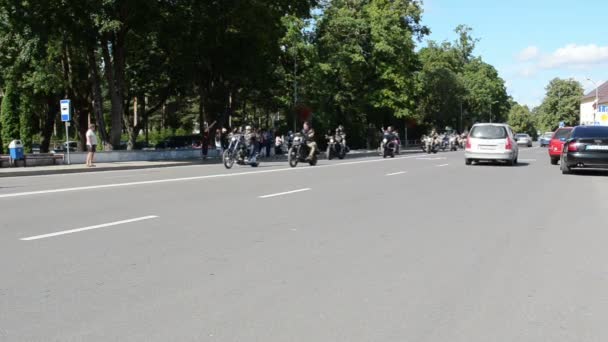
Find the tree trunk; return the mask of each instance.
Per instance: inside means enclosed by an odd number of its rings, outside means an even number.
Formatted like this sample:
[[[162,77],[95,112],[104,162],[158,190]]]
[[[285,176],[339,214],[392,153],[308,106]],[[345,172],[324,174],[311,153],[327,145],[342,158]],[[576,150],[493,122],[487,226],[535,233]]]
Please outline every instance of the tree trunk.
[[[98,67],[96,60],[94,48],[90,45],[87,49],[87,57],[88,61],[91,80],[92,93],[93,99],[93,112],[95,116],[95,120],[97,124],[97,130],[100,136],[103,143],[108,142],[108,136],[105,124],[105,120],[103,114],[103,108],[102,110],[103,101],[101,87],[101,80],[99,76]]]
[[[53,97],[49,97],[47,101],[47,110],[45,114],[44,119],[41,135],[41,142],[40,147],[41,153],[48,153],[50,149],[50,142],[53,131],[53,128],[55,124],[55,120],[57,112],[58,112],[59,100]]]
[[[123,104],[123,98],[121,90],[118,84],[116,75],[118,71],[115,69],[114,64],[119,62],[115,60],[112,60],[108,46],[111,40],[105,38],[102,42],[102,51],[105,69],[105,75],[107,80],[111,102],[111,129],[109,143],[109,147],[112,149],[120,145],[122,130]],[[112,45],[115,58],[117,54],[115,50],[121,48],[115,44]]]

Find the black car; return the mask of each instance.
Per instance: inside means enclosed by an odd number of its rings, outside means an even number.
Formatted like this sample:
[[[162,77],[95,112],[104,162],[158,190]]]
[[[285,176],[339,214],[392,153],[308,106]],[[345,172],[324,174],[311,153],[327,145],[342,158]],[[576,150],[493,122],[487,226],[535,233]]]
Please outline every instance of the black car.
[[[561,169],[563,174],[568,174],[580,169],[604,169],[608,170],[608,127],[604,126],[577,126],[572,131],[569,137],[564,144],[561,159]]]

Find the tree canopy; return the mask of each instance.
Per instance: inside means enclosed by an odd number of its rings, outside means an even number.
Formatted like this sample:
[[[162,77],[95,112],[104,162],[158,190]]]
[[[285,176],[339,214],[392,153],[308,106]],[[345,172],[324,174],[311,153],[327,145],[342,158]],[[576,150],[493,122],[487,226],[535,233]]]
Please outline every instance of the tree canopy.
[[[71,98],[74,110],[70,139],[83,142],[89,122],[97,123],[100,137],[107,149],[134,148],[144,140],[174,134],[190,134],[201,130],[205,122],[224,127],[248,123],[284,130],[300,124],[298,112],[311,111],[315,125],[328,129],[338,124],[345,124],[355,146],[364,145],[368,130],[393,124],[401,127],[428,126],[464,128],[480,119],[506,120],[510,106],[503,81],[494,68],[475,55],[476,40],[471,27],[461,25],[455,28],[455,42],[431,43],[421,49],[417,47],[431,30],[423,24],[423,3],[415,0],[262,0],[258,1],[140,0],[109,1],[75,0],[51,0],[43,2],[14,0],[0,0],[0,87],[3,91],[2,141],[6,146],[10,137],[19,136],[29,146],[36,141],[44,152],[64,134],[58,122],[59,99]]]
[[[552,131],[556,129],[561,121],[567,125],[574,126],[580,122],[580,105],[584,92],[582,85],[578,81],[571,79],[563,79],[555,78],[546,86],[546,95],[538,109],[538,115],[537,119],[539,128],[543,131]]]

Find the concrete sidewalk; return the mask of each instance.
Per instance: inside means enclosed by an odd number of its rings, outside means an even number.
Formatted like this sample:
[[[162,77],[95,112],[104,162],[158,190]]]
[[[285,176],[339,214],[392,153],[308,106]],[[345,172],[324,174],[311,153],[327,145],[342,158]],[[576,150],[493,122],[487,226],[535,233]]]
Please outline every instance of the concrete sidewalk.
[[[90,168],[83,164],[59,165],[32,167],[22,167],[0,168],[0,178],[7,177],[39,176],[44,175],[62,174],[127,170],[173,167],[212,164],[217,164],[222,161],[218,158],[211,158],[206,160],[168,161],[142,161],[126,162],[100,163],[95,166]],[[379,155],[378,150],[353,150],[347,154],[346,159],[370,157]],[[261,158],[261,162],[268,161],[286,160],[286,155],[280,156],[273,156],[269,158]],[[419,148],[406,150],[402,150],[401,154],[421,152]],[[325,153],[321,153],[321,158],[325,159]]]

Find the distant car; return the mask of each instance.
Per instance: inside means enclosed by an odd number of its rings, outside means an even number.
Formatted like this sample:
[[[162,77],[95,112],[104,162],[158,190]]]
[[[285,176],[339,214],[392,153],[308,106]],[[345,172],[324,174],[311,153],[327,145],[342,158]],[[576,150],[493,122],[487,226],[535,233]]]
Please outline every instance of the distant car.
[[[78,143],[74,141],[68,141],[70,142],[65,142],[60,145],[55,147],[51,152],[56,153],[66,153],[67,151],[67,146],[69,146],[69,151],[72,152],[76,152],[78,148]]]
[[[521,134],[516,134],[515,137],[516,140],[518,145],[524,145],[528,147],[532,147],[532,138],[527,134],[523,134],[519,133]]]
[[[604,126],[577,126],[572,131],[569,138],[565,141],[561,157],[561,170],[563,174],[569,174],[577,170],[584,169],[601,169],[608,170],[608,127]]]
[[[201,148],[201,135],[191,135],[189,136],[175,136],[169,137],[163,141],[162,141],[155,146],[156,149],[186,149]]]
[[[562,152],[564,143],[567,139],[573,129],[572,127],[563,127],[556,130],[551,139],[549,146],[548,152],[550,157],[550,161],[552,165],[557,165],[561,157]]]
[[[539,143],[541,148],[542,147],[549,146],[551,139],[554,133],[555,132],[545,132],[539,139]]]
[[[504,161],[509,165],[513,165],[517,164],[519,150],[512,131],[511,127],[505,124],[483,123],[485,124],[475,124],[470,131],[466,141],[465,154],[465,164],[470,166],[473,162],[486,161]]]

